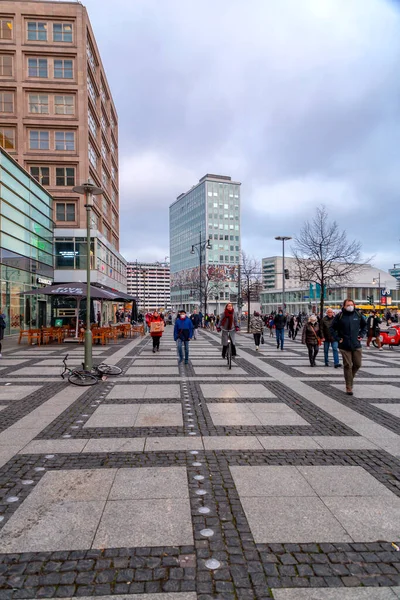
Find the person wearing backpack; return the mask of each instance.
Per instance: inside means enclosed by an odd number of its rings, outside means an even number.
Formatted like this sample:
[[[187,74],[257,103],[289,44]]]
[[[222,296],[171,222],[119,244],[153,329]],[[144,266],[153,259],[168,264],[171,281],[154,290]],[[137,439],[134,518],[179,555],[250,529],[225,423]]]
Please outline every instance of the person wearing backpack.
[[[355,305],[353,300],[349,298],[343,302],[342,309],[334,318],[329,329],[334,340],[338,342],[339,351],[341,352],[343,360],[344,374],[346,386],[346,395],[353,395],[353,383],[355,375],[361,367],[362,363],[362,356],[361,339],[365,337],[367,329],[367,323],[365,318],[362,314],[355,310]]]
[[[177,346],[179,358],[178,363],[182,363],[183,359],[183,354],[182,345],[184,345],[185,351],[185,364],[188,364],[189,354],[189,341],[192,339],[194,330],[192,322],[187,316],[185,310],[181,310],[178,317],[175,322],[174,331],[174,339],[177,343]]]
[[[6,326],[6,316],[5,314],[1,312],[1,307],[0,309],[0,358],[2,358],[2,353],[1,355],[2,349],[2,341],[4,338],[4,334]]]

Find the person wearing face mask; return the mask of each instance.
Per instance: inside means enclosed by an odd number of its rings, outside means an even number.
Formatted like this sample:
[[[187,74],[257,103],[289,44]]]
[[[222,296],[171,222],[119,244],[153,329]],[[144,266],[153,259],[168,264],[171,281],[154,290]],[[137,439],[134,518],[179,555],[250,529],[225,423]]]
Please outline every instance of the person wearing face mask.
[[[346,299],[343,304],[342,310],[335,316],[330,327],[330,333],[334,340],[338,342],[338,346],[342,356],[343,362],[346,391],[347,395],[353,395],[353,381],[357,371],[361,368],[362,358],[361,339],[366,336],[367,324],[364,316],[355,310],[355,305],[353,299]]]
[[[189,356],[189,341],[192,339],[194,331],[193,325],[191,319],[188,318],[185,310],[181,310],[178,317],[175,322],[174,331],[174,339],[177,343],[178,354],[179,358],[178,363],[182,363],[183,359],[183,351],[182,346],[184,346],[185,352],[185,364],[188,364]]]

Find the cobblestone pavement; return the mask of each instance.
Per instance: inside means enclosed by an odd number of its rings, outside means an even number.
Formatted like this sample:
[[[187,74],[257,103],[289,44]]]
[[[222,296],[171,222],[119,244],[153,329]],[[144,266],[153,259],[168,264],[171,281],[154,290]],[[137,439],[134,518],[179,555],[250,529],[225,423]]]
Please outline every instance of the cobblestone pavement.
[[[219,336],[201,330],[198,340],[190,342],[190,363],[178,365],[171,327],[166,329],[159,353],[153,354],[149,337],[94,347],[94,360],[119,365],[124,373],[90,388],[74,387],[59,378],[62,356],[69,351],[71,365],[79,365],[83,357],[83,347],[46,346],[29,348],[5,343],[0,373],[0,600],[110,596],[138,600],[243,600],[271,598],[278,600],[386,600],[400,598],[400,499],[400,351],[364,351],[364,361],[351,398],[344,393],[343,370],[325,367],[320,352],[315,369],[309,366],[303,345],[286,339],[283,353],[269,337],[257,353],[251,335],[239,335],[238,355],[230,372],[220,354]]]

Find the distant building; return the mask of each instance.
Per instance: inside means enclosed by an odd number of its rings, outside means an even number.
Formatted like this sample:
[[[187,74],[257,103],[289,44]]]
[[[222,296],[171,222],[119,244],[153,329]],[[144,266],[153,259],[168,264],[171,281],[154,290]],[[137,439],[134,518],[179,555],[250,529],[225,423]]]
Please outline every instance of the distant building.
[[[132,262],[128,262],[127,267],[127,287],[128,295],[137,298],[139,311],[143,312],[158,310],[166,311],[171,309],[170,265],[167,263],[153,262],[155,263]]]
[[[36,296],[23,297],[20,293],[52,284],[54,278],[53,263],[54,257],[53,224],[53,200],[50,194],[4,150],[0,146],[0,271],[1,275],[0,296],[0,306],[6,315],[6,335],[18,333],[21,328],[50,326],[51,310],[51,302],[49,297],[40,295],[40,288]]]
[[[283,268],[282,256],[273,256],[262,259],[262,286],[264,290],[282,288]],[[285,259],[285,269],[288,269],[290,278],[285,280],[285,289],[293,288],[298,286],[300,282],[295,276],[295,258],[286,256]]]
[[[228,176],[207,174],[187,192],[181,194],[170,207],[170,250],[171,272],[171,296],[172,306],[176,309],[182,307],[189,311],[196,307],[200,307],[208,312],[218,311],[228,301],[237,302],[237,281],[241,247],[240,214],[240,191],[241,183],[234,181]],[[200,283],[200,252],[201,250],[202,274]]]
[[[398,263],[396,264],[394,264],[394,268],[393,269],[389,269],[389,273],[397,280],[397,289],[400,289],[400,264]]]

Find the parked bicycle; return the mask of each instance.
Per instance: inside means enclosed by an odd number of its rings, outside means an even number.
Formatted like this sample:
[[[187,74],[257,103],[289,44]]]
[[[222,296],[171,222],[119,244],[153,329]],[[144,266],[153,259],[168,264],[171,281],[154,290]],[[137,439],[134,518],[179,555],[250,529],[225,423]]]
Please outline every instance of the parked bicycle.
[[[91,371],[85,370],[82,364],[82,368],[72,369],[67,365],[68,353],[63,360],[63,369],[61,373],[62,380],[68,377],[68,381],[72,384],[80,386],[91,386],[97,384],[99,380],[106,380],[109,375],[118,375],[122,373],[122,371],[119,367],[102,363],[93,367]]]

